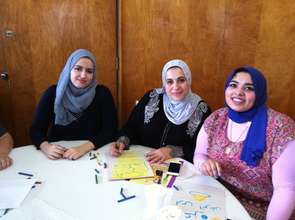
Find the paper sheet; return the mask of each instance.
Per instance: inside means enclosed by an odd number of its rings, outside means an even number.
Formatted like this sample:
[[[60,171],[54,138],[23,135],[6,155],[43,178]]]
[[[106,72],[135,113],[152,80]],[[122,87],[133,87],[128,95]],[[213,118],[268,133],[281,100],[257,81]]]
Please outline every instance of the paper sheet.
[[[144,157],[134,150],[129,150],[124,152],[120,157],[116,158],[111,158],[109,177],[111,180],[130,179],[138,178],[153,177],[154,175],[151,167]]]
[[[72,216],[64,211],[53,206],[45,201],[41,200],[37,198],[34,198],[33,200],[21,207],[17,209],[10,210],[3,218],[5,220],[14,220],[16,219],[27,220],[77,220],[79,219],[73,216]]]
[[[182,211],[184,215],[184,219],[208,219],[221,220],[225,219],[225,190],[214,187],[202,185],[182,184],[178,186],[178,190],[174,190],[170,200],[169,205],[173,205],[179,207]]]
[[[8,180],[0,180],[0,209],[17,208],[18,208],[29,192],[36,181],[36,179],[12,179]]]
[[[146,197],[147,203],[145,209],[144,216],[144,220],[191,220],[203,219],[210,220],[221,220],[225,219],[225,194],[224,190],[214,187],[189,183],[183,183],[177,185],[177,189],[174,188],[166,189],[159,185],[153,185],[146,188]]]

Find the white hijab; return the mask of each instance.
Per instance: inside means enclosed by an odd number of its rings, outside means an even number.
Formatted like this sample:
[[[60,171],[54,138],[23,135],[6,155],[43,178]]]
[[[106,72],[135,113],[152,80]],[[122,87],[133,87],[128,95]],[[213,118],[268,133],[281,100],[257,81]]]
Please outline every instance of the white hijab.
[[[163,94],[163,106],[165,114],[169,121],[170,121],[174,124],[179,125],[187,121],[192,115],[195,111],[200,101],[203,99],[191,91],[191,72],[187,64],[183,61],[179,59],[175,59],[166,63],[163,68],[162,73],[162,83],[163,87],[161,89],[157,89],[158,94]],[[179,101],[175,101],[170,98],[167,94],[165,90],[167,72],[171,67],[176,67],[181,68],[183,72],[188,83],[190,87],[189,91],[187,95],[183,100]]]

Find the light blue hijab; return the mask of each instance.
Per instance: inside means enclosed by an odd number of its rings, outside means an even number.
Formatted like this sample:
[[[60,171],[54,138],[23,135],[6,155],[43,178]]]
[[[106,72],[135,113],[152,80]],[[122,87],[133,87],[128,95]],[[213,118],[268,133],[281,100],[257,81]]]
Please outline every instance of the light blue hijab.
[[[192,93],[191,88],[189,89],[189,93],[187,95],[183,100],[179,101],[175,101],[170,98],[166,93],[164,87],[166,83],[167,72],[170,68],[175,67],[181,68],[189,85],[190,86],[191,86],[191,72],[187,64],[183,61],[179,59],[173,59],[175,60],[171,60],[164,65],[162,72],[162,80],[163,88],[157,90],[159,94],[160,93],[163,93],[163,106],[165,114],[169,121],[170,121],[174,124],[179,125],[187,121],[192,115],[195,111],[199,103],[202,99],[197,95],[194,93]]]
[[[56,96],[54,104],[55,124],[61,125],[65,126],[71,123],[81,116],[83,111],[90,105],[93,100],[95,96],[96,90],[96,64],[95,57],[88,51],[84,49],[78,49],[71,54],[66,63],[60,75],[56,90]],[[70,79],[71,71],[80,58],[84,57],[89,58],[92,62],[94,67],[93,78],[91,83],[85,88],[76,88],[72,83]]]

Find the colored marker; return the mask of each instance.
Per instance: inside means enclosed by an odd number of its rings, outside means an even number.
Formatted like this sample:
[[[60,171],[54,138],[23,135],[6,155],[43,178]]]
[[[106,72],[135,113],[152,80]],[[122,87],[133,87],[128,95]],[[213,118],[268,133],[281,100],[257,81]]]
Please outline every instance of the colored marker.
[[[179,188],[175,185],[173,185],[174,188],[178,191],[179,191]]]
[[[123,188],[121,186],[120,193],[125,199],[125,195],[123,193]]]
[[[104,168],[107,168],[107,165],[104,161]]]
[[[135,195],[129,196],[129,197],[124,194],[124,191],[122,187],[121,186],[120,193],[123,198],[124,199],[121,199],[117,201],[118,203],[131,199],[137,197]]]
[[[94,154],[92,158],[89,159],[92,160],[96,158],[97,158],[95,154]]]
[[[98,183],[98,177],[99,176],[95,175],[95,181],[97,185]]]
[[[171,188],[173,185],[176,179],[176,176],[173,175],[170,180],[167,186],[167,188]]]
[[[124,198],[117,201],[118,203],[131,199],[136,197],[134,194],[133,196],[127,197]]]
[[[32,177],[34,175],[32,174],[22,172],[18,172],[19,175],[22,175]]]

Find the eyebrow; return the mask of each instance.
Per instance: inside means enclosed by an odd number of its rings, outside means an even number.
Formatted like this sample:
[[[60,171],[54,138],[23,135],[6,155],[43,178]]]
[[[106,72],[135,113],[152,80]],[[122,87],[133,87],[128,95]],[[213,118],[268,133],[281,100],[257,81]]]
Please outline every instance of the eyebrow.
[[[88,70],[94,70],[94,68],[91,68],[85,67],[81,65],[75,64],[74,67],[81,67]]]
[[[184,76],[180,76],[176,78],[166,78],[166,80],[175,80],[183,78],[186,79],[186,77]]]
[[[254,86],[254,84],[252,83],[246,83],[243,85]],[[231,80],[230,82],[233,82],[239,84],[239,82],[235,80]]]

